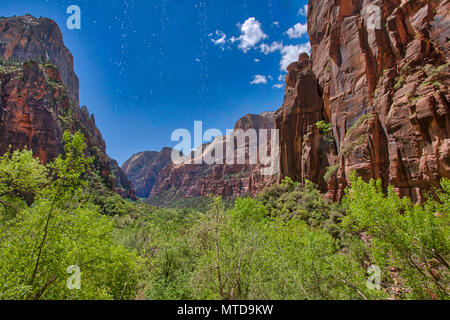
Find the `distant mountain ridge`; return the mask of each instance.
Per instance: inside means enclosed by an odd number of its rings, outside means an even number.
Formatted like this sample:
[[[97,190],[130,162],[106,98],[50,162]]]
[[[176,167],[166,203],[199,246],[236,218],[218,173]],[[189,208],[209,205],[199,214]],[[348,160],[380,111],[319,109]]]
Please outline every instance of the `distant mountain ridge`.
[[[232,165],[222,164],[209,165],[205,163],[204,157],[218,141],[217,137],[213,142],[202,145],[203,154],[199,155],[195,150],[192,155],[200,159],[203,164],[174,164],[171,160],[171,149],[163,149],[162,153],[148,152],[142,152],[134,155],[121,167],[127,174],[137,192],[138,196],[146,198],[160,198],[169,199],[201,197],[211,195],[217,195],[225,197],[236,197],[248,194],[254,194],[272,183],[274,179],[270,176],[265,177],[260,174],[260,166],[247,164]],[[254,114],[248,114],[237,121],[234,130],[265,129],[274,129],[273,112],[267,112],[260,115]]]

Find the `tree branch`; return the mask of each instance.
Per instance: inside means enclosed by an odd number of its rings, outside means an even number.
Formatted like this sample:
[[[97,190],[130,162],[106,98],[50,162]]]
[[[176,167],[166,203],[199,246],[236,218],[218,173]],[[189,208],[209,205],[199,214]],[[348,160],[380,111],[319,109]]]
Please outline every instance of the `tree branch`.
[[[49,225],[52,215],[56,201],[61,191],[62,187],[64,183],[64,179],[63,179],[60,184],[57,192],[52,203],[51,207],[46,223],[44,230],[44,235],[41,243],[39,247],[39,251],[37,260],[34,269],[30,284],[33,285],[38,269],[43,249],[48,233],[48,229]]]

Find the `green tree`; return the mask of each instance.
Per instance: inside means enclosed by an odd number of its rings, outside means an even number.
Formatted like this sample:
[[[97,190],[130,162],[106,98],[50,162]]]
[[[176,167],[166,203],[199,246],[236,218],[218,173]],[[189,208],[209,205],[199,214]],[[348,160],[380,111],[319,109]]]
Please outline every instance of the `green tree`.
[[[16,178],[14,180],[0,180],[0,190],[15,190],[17,181],[25,181],[24,188],[36,195],[32,205],[20,207],[13,218],[7,219],[0,226],[0,299],[133,299],[136,294],[139,269],[139,257],[115,242],[112,236],[114,225],[112,219],[98,213],[98,207],[89,202],[84,187],[87,183],[83,178],[92,159],[85,156],[86,142],[81,132],[73,135],[66,132],[64,136],[64,153],[49,166],[50,175],[46,174],[47,170],[32,158],[28,151],[12,153],[2,158],[0,172],[4,172],[4,176]],[[72,290],[67,287],[67,279],[71,276],[67,272],[68,266],[77,265],[81,271],[81,288]],[[22,194],[14,191],[11,196],[19,200]],[[31,178],[28,182],[26,175],[27,171]]]
[[[449,201],[450,189],[448,180],[444,179],[438,201],[431,198],[423,205],[414,204],[409,198],[400,198],[391,186],[386,194],[383,193],[381,182],[373,180],[367,183],[353,175],[351,179],[351,188],[347,193],[345,202],[348,209],[348,215],[343,222],[349,232],[368,234],[370,238],[369,252],[372,263],[382,268],[384,278],[387,283],[396,283],[396,288],[401,298],[424,299],[448,299],[449,269],[449,250],[448,246],[450,238]]]
[[[0,157],[0,204],[3,206],[4,212],[3,218],[10,217],[10,214],[14,214],[19,208],[23,206],[25,202],[31,205],[36,195],[40,195],[43,189],[48,183],[47,169],[39,163],[38,159],[33,158],[32,151],[27,150],[21,151],[13,151],[9,150],[6,154]],[[14,205],[18,205],[17,209]]]
[[[192,247],[201,247],[201,253],[193,279],[195,296],[202,299],[368,299],[379,297],[383,294],[366,288],[366,272],[351,255],[342,252],[337,241],[325,229],[313,229],[300,216],[286,219],[282,216],[270,217],[265,206],[254,199],[238,199],[233,209],[225,211],[220,203],[220,199],[216,199],[216,204],[194,229],[196,243]]]

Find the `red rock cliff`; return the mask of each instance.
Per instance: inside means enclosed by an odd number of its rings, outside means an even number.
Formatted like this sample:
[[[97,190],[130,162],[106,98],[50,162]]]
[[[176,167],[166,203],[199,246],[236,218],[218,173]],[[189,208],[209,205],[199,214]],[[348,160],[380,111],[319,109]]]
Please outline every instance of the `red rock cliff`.
[[[80,131],[86,136],[89,154],[95,156],[94,164],[107,186],[112,189],[117,188],[124,197],[135,198],[134,190],[119,167],[114,164],[106,154],[106,145],[99,130],[96,126],[94,116],[89,114],[87,107],[80,108],[78,104],[78,80],[73,70],[73,59],[70,53],[64,45],[61,33],[57,25],[51,20],[44,18],[37,19],[28,15],[23,17],[5,18],[0,18],[0,154],[4,153],[10,145],[15,149],[21,149],[29,146],[44,164],[54,159],[62,150],[62,134],[65,130]]]
[[[30,59],[40,59],[44,61],[49,61],[57,66],[63,81],[71,97],[78,103],[78,99],[79,81],[73,69],[73,58],[69,50],[65,47],[59,27],[52,20],[45,18],[36,19],[29,14],[24,16],[4,19],[0,19],[0,56],[6,60],[11,59],[21,62]]]
[[[161,170],[171,163],[171,157],[172,149],[169,148],[165,148],[159,152],[141,152],[134,155],[123,164],[122,168],[134,187],[137,196],[141,198],[149,198]]]
[[[218,195],[224,197],[236,197],[248,194],[254,194],[260,191],[273,182],[274,176],[261,175],[261,166],[249,164],[248,151],[248,141],[243,151],[246,156],[246,164],[221,164],[209,165],[205,163],[204,158],[212,146],[215,142],[203,146],[203,154],[195,156],[202,159],[203,164],[177,164],[171,163],[161,170],[153,188],[150,197],[169,198],[167,199],[200,197],[212,195]],[[273,117],[273,113],[266,113],[262,115],[247,115],[239,120],[236,124],[234,130],[242,129],[244,132],[252,128],[257,130],[262,129],[274,129]],[[234,151],[236,154],[238,146],[236,142]]]
[[[351,170],[366,178],[381,178],[385,186],[392,183],[400,194],[409,196],[418,201],[423,200],[423,192],[438,184],[441,177],[450,177],[449,57],[450,19],[450,1],[426,0],[382,1],[358,0],[346,1],[311,0],[308,6],[308,26],[312,51],[311,61],[304,66],[305,55],[298,64],[291,65],[286,78],[287,85],[285,103],[276,115],[276,125],[281,131],[281,176],[291,176],[298,180],[310,179],[329,192],[328,197],[335,199],[342,198]],[[327,135],[318,131],[316,124],[319,119],[331,123],[333,141],[324,143],[327,139]]]

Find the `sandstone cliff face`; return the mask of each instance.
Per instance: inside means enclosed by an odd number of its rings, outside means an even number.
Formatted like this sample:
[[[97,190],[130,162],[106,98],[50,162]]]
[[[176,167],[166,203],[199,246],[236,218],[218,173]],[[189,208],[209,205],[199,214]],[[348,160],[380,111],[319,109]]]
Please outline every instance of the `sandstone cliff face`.
[[[309,4],[308,26],[312,51],[309,66],[304,66],[305,56],[288,70],[285,104],[277,113],[276,123],[281,132],[281,175],[293,177],[298,180],[308,178],[328,191],[328,196],[333,199],[341,199],[351,171],[355,171],[365,178],[381,178],[384,185],[393,184],[400,195],[407,195],[418,201],[423,200],[423,192],[438,184],[441,177],[450,177],[449,72],[449,46],[450,30],[449,1],[427,0],[384,1],[366,0],[343,1],[311,0]],[[315,123],[319,120],[330,122],[334,141],[326,146],[318,140],[325,138],[323,133],[318,137]],[[323,163],[311,160],[309,153],[314,157],[321,154]],[[327,182],[323,177],[323,166],[327,166]],[[380,8],[378,17],[376,7]]]
[[[327,166],[331,162],[326,155],[330,150],[334,150],[333,144],[325,139],[316,125],[319,121],[327,120],[327,116],[322,99],[322,92],[317,79],[311,69],[311,63],[307,54],[301,54],[298,61],[288,66],[286,78],[285,99],[282,107],[275,113],[275,120],[276,128],[280,130],[280,171],[279,180],[286,176],[304,183],[306,179],[312,181],[325,190],[327,186],[322,178],[325,174]]]
[[[245,116],[238,120],[234,127],[235,131],[239,129],[246,131],[250,129],[260,130],[261,129],[274,129],[274,112],[266,112],[260,115],[248,114]]]
[[[155,184],[161,170],[171,163],[171,157],[172,149],[168,148],[164,148],[159,152],[141,152],[134,155],[122,165],[122,169],[127,176],[134,187],[137,196],[141,198],[148,198]]]
[[[245,164],[221,164],[209,165],[205,163],[204,159],[210,151],[220,139],[228,139],[225,137],[220,137],[210,144],[204,146],[202,154],[195,156],[201,158],[203,164],[176,164],[172,163],[162,169],[154,186],[150,196],[152,198],[156,197],[183,198],[200,197],[212,195],[218,195],[225,198],[230,197],[236,197],[248,194],[255,194],[274,182],[274,176],[261,175],[261,166],[249,164],[247,155]],[[274,129],[273,117],[273,113],[266,113],[262,115],[248,115],[239,120],[236,124],[235,130],[241,129],[244,131],[253,128],[257,130],[262,129]],[[242,151],[244,154],[248,155],[248,142]],[[235,155],[239,150],[235,149]],[[236,142],[235,147],[239,147]],[[224,155],[227,153],[224,149]]]
[[[41,59],[55,64],[60,72],[62,81],[66,86],[68,92],[73,99],[78,104],[79,81],[73,69],[73,58],[71,54],[64,44],[61,32],[56,23],[49,19],[45,18],[37,19],[29,15],[20,17],[0,19],[0,56],[7,60],[11,58],[17,61],[22,62],[29,59]]]
[[[15,149],[31,148],[43,163],[47,163],[57,157],[62,150],[62,134],[66,129],[74,132],[79,130],[86,136],[89,154],[95,156],[94,164],[107,186],[113,190],[115,184],[124,196],[134,198],[134,193],[125,175],[119,172],[114,175],[111,169],[111,160],[106,154],[106,145],[99,130],[96,126],[94,116],[89,114],[87,107],[80,108],[78,104],[78,80],[73,71],[73,59],[62,40],[62,36],[56,24],[50,20],[45,18],[37,19],[30,16],[6,18],[0,18],[0,58],[4,61],[0,61],[0,154],[4,153],[10,145]]]
[[[15,149],[22,148],[26,146],[30,147],[39,158],[45,163],[55,158],[61,151],[61,144],[62,128],[59,124],[59,109],[55,97],[62,95],[58,86],[52,93],[47,82],[48,70],[43,69],[37,62],[30,62],[21,66],[17,65],[5,67],[0,66],[0,148],[0,153],[4,154],[10,145]],[[66,99],[60,106],[66,110],[71,107]]]

